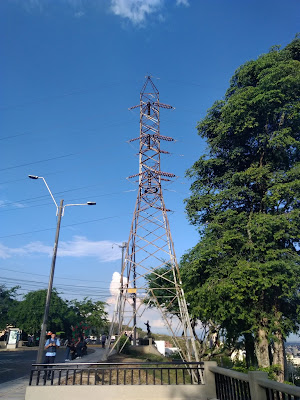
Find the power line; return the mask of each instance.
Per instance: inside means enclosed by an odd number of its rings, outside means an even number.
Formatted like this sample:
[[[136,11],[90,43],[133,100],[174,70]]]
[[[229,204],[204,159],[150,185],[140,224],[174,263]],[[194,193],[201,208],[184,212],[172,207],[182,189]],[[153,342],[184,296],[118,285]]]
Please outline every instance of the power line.
[[[64,155],[63,155],[46,159],[33,162],[21,164],[14,166],[4,168],[0,169],[0,173],[2,171],[11,170],[9,169],[14,169],[30,165],[32,165],[44,162],[55,160],[72,156],[80,154],[81,153],[72,153]]]
[[[0,138],[0,140],[5,140],[17,137],[31,134],[29,131],[28,133],[24,133],[12,135]]]
[[[35,207],[39,207],[48,205],[53,204],[53,203],[49,201],[49,202],[41,204],[37,204],[29,206],[25,205],[24,207],[18,207],[10,208],[5,210],[1,210],[0,213],[17,210],[22,210]],[[134,190],[129,190],[117,192],[106,193],[98,195],[93,195],[89,196],[95,199],[101,197],[107,196],[118,195],[122,193],[128,193],[126,192],[136,191],[136,189],[132,189]],[[20,201],[16,201],[8,203],[3,204],[2,207],[11,204],[15,204],[22,201],[23,200],[18,200]],[[82,197],[69,199],[68,201],[77,201],[82,200],[83,196]],[[41,196],[31,199],[36,199],[44,197],[47,197],[47,195],[43,196]],[[62,193],[64,192],[59,192]]]
[[[2,106],[0,106],[0,109],[5,110],[15,108],[23,107],[34,104],[39,104],[45,102],[75,95],[79,95],[88,93],[92,92],[96,92],[100,90],[103,90],[103,86],[104,87],[118,86],[125,82],[123,81],[119,82],[116,82],[106,83],[98,87],[99,88],[87,89],[73,90],[62,94],[50,96],[42,98],[37,98],[30,101],[26,103],[10,105]]]
[[[136,123],[132,120],[125,119],[127,120],[120,121],[116,121],[106,124],[100,126],[102,130],[109,127],[117,126],[127,124],[131,124]],[[26,132],[28,133],[20,134],[14,134],[6,136],[7,137],[0,138],[0,140],[5,139],[13,138],[18,136],[27,135],[36,135],[41,133],[39,132]],[[70,133],[75,134],[83,134],[82,130],[74,130],[73,128],[65,127],[61,128]],[[91,128],[89,129],[85,129],[84,131],[84,135],[88,132],[98,132],[99,134],[99,128]],[[56,134],[55,134],[51,136],[53,137],[54,136],[55,138]],[[53,127],[52,130],[57,128]]]
[[[47,194],[45,195],[37,196],[24,199],[16,200],[9,202],[5,203],[5,205],[7,205],[24,202],[31,202],[44,198],[49,197],[49,195]],[[76,191],[88,188],[100,186],[100,184],[96,184],[94,185],[90,185],[84,186],[77,188],[65,190],[64,191],[54,192],[53,195],[55,196],[70,192],[75,191]],[[27,180],[29,180],[28,178]]]
[[[46,231],[55,230],[56,228],[54,227],[52,228],[47,228],[39,230],[32,231],[20,233],[12,234],[10,235],[0,236],[0,239],[9,237],[20,236],[29,234],[42,232]],[[97,219],[87,221],[83,221],[83,222],[66,225],[63,226],[65,227],[69,227],[73,226],[78,225],[104,220],[120,217],[118,216],[112,216],[108,217]]]
[[[76,288],[81,289],[91,290],[92,289],[104,291],[109,291],[109,289],[107,288],[91,286],[86,286],[70,284],[61,284],[57,283],[56,285],[57,287],[75,290]],[[34,281],[26,279],[14,278],[2,277],[1,280],[3,281],[21,283],[29,285],[35,285],[46,284],[47,286],[47,282],[39,281]]]
[[[12,180],[6,181],[4,182],[0,182],[0,186],[1,185],[23,181],[27,180],[28,182],[28,177],[24,178],[23,176],[23,178]],[[46,176],[56,174],[64,172],[60,170],[61,171],[49,172],[45,173],[44,175]]]
[[[79,278],[64,277],[56,276],[55,279],[62,279],[70,281],[81,281],[99,283],[110,283],[110,281],[105,281],[91,280],[87,280]],[[5,270],[6,271],[22,273],[28,275],[33,275],[47,277],[50,275],[34,273],[30,272],[12,269],[5,268],[1,268],[1,271]]]
[[[95,150],[95,147],[91,148],[91,149],[79,152],[67,154],[59,156],[46,159],[42,160],[40,160],[28,163],[21,164],[4,168],[0,169],[0,172],[18,168],[26,166],[33,165],[49,161],[51,161],[72,156],[79,155],[86,153],[91,152]],[[127,122],[130,123],[132,123],[132,121]],[[103,146],[101,148],[103,151]]]
[[[110,295],[112,294],[100,294],[96,292],[83,292],[77,291],[73,292],[63,291],[59,288],[57,291],[59,295],[69,296],[71,297],[72,296],[76,297],[76,301],[79,296],[90,298],[93,297],[93,298],[102,299],[102,301],[112,296]],[[26,293],[38,290],[44,290],[48,287],[47,286],[46,284],[44,288],[39,286],[38,288],[34,287],[30,288],[19,288],[18,291],[17,295],[24,294],[28,294]],[[14,286],[9,286],[8,289],[13,287]]]
[[[37,196],[19,200],[15,200],[10,202],[5,203],[5,205],[8,205],[18,203],[24,203],[28,202],[28,203],[37,201],[41,199],[49,197],[47,194],[45,195]],[[80,190],[88,188],[100,186],[100,184],[94,184],[96,185],[83,186],[78,188],[61,191],[53,193],[54,196],[60,195],[66,193]],[[104,193],[96,196],[92,195],[94,197],[102,197],[107,195],[118,194],[119,194],[127,191],[120,191],[118,192]],[[82,196],[79,198],[75,198],[68,200],[70,201],[74,201],[82,198]],[[44,204],[48,204],[50,203],[46,203]]]

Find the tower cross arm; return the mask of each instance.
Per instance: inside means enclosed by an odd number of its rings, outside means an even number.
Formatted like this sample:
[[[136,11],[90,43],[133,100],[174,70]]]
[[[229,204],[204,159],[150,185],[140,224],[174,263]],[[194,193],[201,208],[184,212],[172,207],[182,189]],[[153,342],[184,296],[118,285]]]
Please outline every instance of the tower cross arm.
[[[153,104],[158,107],[164,108],[167,109],[174,109],[176,108],[170,105],[159,102],[154,102]]]

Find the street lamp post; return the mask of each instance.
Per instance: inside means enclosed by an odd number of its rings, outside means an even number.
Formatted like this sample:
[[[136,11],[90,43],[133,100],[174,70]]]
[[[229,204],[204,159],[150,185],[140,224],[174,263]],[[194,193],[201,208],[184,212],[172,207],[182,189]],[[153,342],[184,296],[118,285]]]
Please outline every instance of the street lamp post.
[[[60,226],[63,209],[63,204],[64,200],[62,199],[59,206],[58,211],[58,215],[56,231],[54,246],[49,279],[45,307],[42,325],[41,326],[41,331],[38,350],[37,359],[36,363],[42,363],[43,353],[45,344],[46,332],[47,325],[49,313],[52,290],[56,259],[58,244],[60,230]]]
[[[52,193],[44,177],[41,177],[33,175],[28,175],[29,178],[34,179],[42,179],[44,182],[56,206],[57,223],[55,239],[52,259],[49,279],[45,307],[42,325],[41,326],[41,331],[38,351],[36,364],[40,364],[42,362],[43,354],[45,343],[46,332],[49,313],[50,305],[53,283],[56,259],[59,237],[60,230],[61,218],[64,214],[64,210],[66,206],[96,205],[96,202],[89,202],[81,204],[69,204],[63,205],[64,201],[63,198],[60,202],[60,205],[58,206]]]

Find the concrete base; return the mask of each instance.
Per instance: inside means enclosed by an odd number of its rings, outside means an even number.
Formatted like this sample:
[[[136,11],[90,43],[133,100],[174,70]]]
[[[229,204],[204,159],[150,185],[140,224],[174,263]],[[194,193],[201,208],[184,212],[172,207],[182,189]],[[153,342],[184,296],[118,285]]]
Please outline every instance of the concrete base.
[[[138,386],[140,385],[126,386],[122,385],[114,386],[77,386],[33,386],[27,387],[26,392],[25,400],[51,400],[55,399],[74,400],[80,400],[88,398],[90,400],[108,399],[113,400],[127,400],[131,398],[138,400],[164,400],[168,399],[177,400],[206,400],[212,398],[205,385],[165,385],[167,386],[152,385]]]
[[[18,347],[17,344],[7,344],[7,348],[6,346],[7,350],[13,349],[16,349]]]
[[[142,354],[152,354],[160,356],[162,355],[157,349],[154,345],[140,345],[136,346],[131,346],[130,349],[134,350]]]

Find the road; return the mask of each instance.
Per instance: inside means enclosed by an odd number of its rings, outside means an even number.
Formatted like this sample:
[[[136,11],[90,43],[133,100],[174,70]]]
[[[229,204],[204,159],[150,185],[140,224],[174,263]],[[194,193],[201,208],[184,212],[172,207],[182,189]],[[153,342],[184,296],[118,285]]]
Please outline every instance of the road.
[[[36,362],[37,350],[18,350],[16,351],[0,351],[0,384],[1,384],[17,379],[27,376],[29,377],[30,372],[32,364]],[[60,349],[59,348],[56,357],[56,362],[63,362],[65,353],[65,347],[64,347]]]

